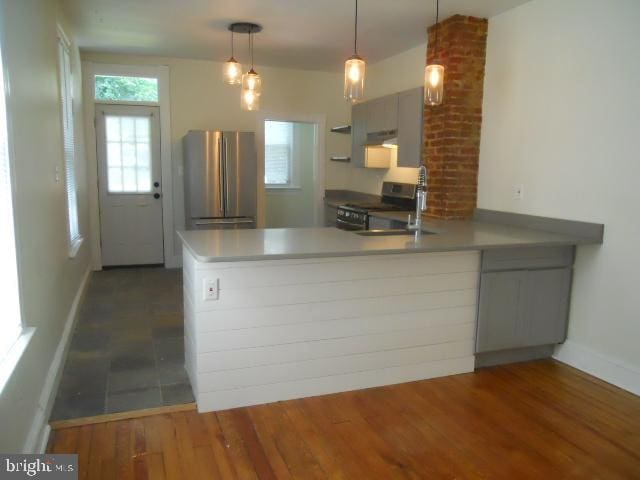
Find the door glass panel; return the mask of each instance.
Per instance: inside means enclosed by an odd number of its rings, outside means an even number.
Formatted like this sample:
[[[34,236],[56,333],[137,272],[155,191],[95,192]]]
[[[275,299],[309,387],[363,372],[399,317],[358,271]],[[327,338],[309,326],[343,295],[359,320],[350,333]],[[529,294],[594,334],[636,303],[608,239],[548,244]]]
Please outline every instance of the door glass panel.
[[[151,170],[150,125],[151,117],[118,116],[108,115],[106,119],[107,167],[108,193],[151,193],[152,189]]]
[[[95,99],[105,101],[131,101],[158,102],[159,97],[158,92],[158,78],[152,78],[138,77],[103,75],[95,75]]]

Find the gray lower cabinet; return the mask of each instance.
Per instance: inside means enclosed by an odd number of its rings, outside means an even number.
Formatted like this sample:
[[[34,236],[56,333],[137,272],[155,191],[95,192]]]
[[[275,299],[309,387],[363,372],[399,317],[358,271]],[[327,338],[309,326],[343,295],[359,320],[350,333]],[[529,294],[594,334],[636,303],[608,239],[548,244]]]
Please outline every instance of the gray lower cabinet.
[[[494,272],[482,274],[479,300],[478,321],[476,352],[488,352],[507,349],[522,346],[524,337],[524,309],[525,305],[524,298],[526,294],[526,271],[515,271],[511,272]]]
[[[558,269],[527,271],[527,304],[525,317],[527,321],[525,325],[524,346],[533,346],[560,343],[565,340],[566,335],[572,274],[572,268],[562,268]]]
[[[478,310],[478,322],[476,342],[476,352],[480,353],[556,344],[564,341],[566,337],[572,273],[573,252],[571,247],[529,250],[509,250],[504,252],[491,252],[483,261],[483,270],[481,274]]]

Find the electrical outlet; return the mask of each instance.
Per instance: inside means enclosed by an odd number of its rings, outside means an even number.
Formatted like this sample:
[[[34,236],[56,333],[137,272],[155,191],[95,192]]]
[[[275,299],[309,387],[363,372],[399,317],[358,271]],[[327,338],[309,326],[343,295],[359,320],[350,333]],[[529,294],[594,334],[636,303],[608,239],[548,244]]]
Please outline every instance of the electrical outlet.
[[[219,300],[219,279],[206,279],[206,277],[203,281],[203,301]]]
[[[513,189],[515,199],[519,200],[523,199],[524,195],[524,185],[522,184],[518,184],[514,185],[514,191]]]

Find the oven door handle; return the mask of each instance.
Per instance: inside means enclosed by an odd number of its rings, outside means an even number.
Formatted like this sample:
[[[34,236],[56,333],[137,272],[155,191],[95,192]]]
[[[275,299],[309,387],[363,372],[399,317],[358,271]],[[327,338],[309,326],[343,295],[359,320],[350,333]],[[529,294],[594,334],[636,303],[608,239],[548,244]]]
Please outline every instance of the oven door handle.
[[[359,230],[366,230],[366,229],[365,225],[359,225],[348,222],[343,220],[337,217],[336,222],[337,228],[341,228],[345,230],[350,230],[354,231]]]

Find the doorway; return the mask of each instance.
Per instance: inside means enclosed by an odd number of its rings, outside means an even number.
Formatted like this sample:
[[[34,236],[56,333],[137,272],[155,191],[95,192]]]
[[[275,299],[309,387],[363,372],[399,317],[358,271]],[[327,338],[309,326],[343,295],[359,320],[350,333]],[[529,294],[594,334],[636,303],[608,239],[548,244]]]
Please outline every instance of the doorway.
[[[102,266],[118,266],[164,264],[162,188],[160,150],[159,108],[155,106],[125,105],[101,105],[96,107],[96,135]]]
[[[311,227],[317,225],[316,204],[317,191],[316,179],[318,175],[317,169],[318,151],[318,124],[304,121],[287,121],[266,119],[264,123],[264,170],[265,200],[265,227],[270,228],[297,227]]]

